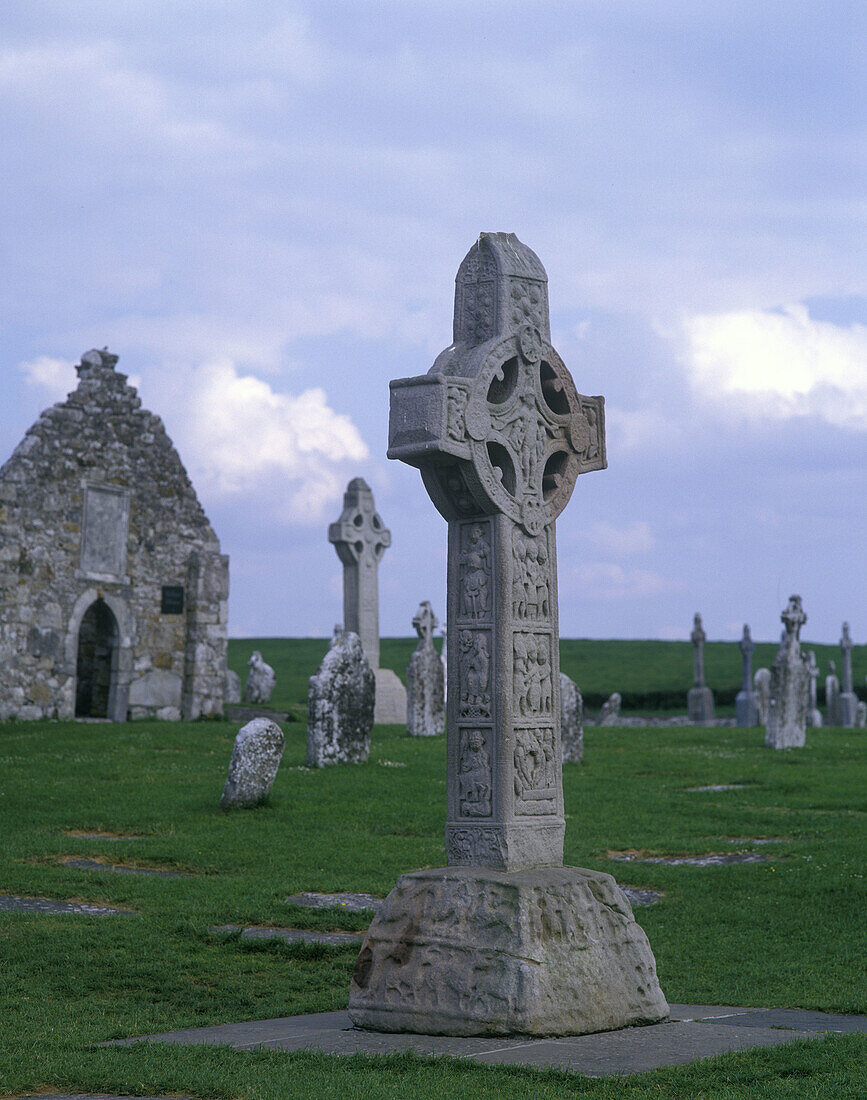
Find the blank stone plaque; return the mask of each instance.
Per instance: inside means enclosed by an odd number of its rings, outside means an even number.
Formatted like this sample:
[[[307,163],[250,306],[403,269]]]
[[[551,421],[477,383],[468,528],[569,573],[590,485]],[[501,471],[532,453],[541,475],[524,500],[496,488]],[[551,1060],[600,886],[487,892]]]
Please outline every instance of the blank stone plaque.
[[[127,490],[104,486],[87,486],[85,490],[84,518],[81,557],[81,570],[86,573],[119,577],[124,574],[126,567],[126,552],[129,512],[129,495]]]

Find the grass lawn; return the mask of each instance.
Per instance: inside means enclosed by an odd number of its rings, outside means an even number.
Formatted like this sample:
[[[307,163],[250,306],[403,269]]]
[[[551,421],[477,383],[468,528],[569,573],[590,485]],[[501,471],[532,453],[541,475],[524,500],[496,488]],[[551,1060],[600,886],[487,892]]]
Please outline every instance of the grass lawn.
[[[286,752],[270,801],[258,809],[224,814],[217,807],[237,726],[221,722],[161,723],[143,721],[124,725],[38,722],[0,724],[1,893],[95,902],[135,910],[131,917],[0,914],[0,1096],[36,1090],[223,1097],[453,1097],[471,1091],[475,1097],[852,1097],[864,1095],[865,1042],[853,1035],[728,1056],[619,1081],[409,1057],[340,1059],[312,1054],[173,1047],[99,1048],[100,1040],[195,1026],[344,1008],[356,949],[254,942],[209,934],[209,925],[253,923],[352,931],[367,925],[360,915],[289,907],[282,899],[302,890],[387,892],[403,870],[444,864],[444,740],[410,740],[398,727],[376,727],[369,764],[306,770],[304,722],[288,723]],[[867,1012],[864,967],[865,734],[859,731],[811,730],[806,749],[774,753],[762,746],[762,731],[729,729],[590,730],[586,734],[586,765],[566,765],[567,863],[613,872],[620,882],[663,892],[658,905],[635,910],[656,955],[662,988],[670,1001]],[[703,867],[613,862],[608,854],[629,849],[658,854],[759,851],[771,857],[766,863]],[[187,872],[190,878],[143,877],[73,869],[61,861],[72,855]],[[133,835],[138,839],[94,840],[70,835],[77,830]],[[687,787],[728,783],[744,785],[725,792],[688,792]]]

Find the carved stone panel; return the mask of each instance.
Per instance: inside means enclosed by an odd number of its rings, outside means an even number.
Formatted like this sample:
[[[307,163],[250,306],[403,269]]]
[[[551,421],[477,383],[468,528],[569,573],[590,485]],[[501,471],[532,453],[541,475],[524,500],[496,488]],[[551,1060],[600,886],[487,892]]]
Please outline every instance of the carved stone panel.
[[[461,816],[477,818],[482,817],[490,817],[492,812],[492,777],[490,748],[491,730],[470,727],[460,729],[460,750],[458,770],[459,804]]]
[[[490,622],[492,614],[492,541],[490,520],[462,524],[459,563],[459,615],[461,619]]]
[[[513,714],[518,718],[546,718],[552,716],[553,694],[551,648],[551,639],[549,634],[516,632],[514,636],[513,653]]]
[[[536,536],[529,536],[516,526],[513,530],[513,556],[512,613],[517,621],[547,621],[550,615],[550,578],[551,574],[547,540],[547,530]]]
[[[446,834],[446,848],[449,865],[501,866],[504,858],[501,830],[493,827],[483,828],[472,828],[448,827]]]
[[[80,565],[83,572],[100,576],[122,577],[126,569],[127,539],[129,515],[129,494],[127,490],[106,486],[86,486],[85,493],[83,531]]]
[[[491,633],[487,630],[461,629],[458,636],[459,654],[459,718],[473,720],[490,719],[492,712],[491,687]]]
[[[535,815],[552,814],[556,813],[557,787],[557,769],[559,765],[556,754],[554,729],[550,727],[536,729],[516,729],[514,753],[514,784],[516,813],[520,815]]]

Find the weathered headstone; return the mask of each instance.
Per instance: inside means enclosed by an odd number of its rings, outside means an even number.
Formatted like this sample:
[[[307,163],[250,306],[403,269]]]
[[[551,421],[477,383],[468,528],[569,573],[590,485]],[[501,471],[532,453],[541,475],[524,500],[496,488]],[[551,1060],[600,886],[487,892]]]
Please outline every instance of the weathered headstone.
[[[754,646],[750,633],[749,626],[745,624],[743,630],[743,635],[738,647],[742,654],[742,687],[736,697],[736,722],[739,727],[754,727],[757,723],[757,715],[758,711],[756,698],[753,686],[751,665]]]
[[[759,668],[754,675],[754,687],[756,699],[758,725],[765,726],[767,722],[770,694],[771,672],[766,668]]]
[[[357,634],[336,627],[329,649],[315,675],[309,679],[308,701],[307,765],[313,767],[342,763],[360,763],[368,760],[374,711],[375,678]]]
[[[429,601],[422,601],[412,622],[420,641],[410,658],[407,670],[407,706],[406,717],[407,733],[411,736],[430,736],[443,734],[445,730],[445,713],[443,663],[433,644],[433,633],[438,625]]]
[[[856,707],[856,716],[855,727],[861,729],[867,727],[867,703],[859,700]]]
[[[829,673],[825,678],[826,700],[826,710],[827,724],[832,727],[841,725],[840,700],[840,683],[836,673],[836,664],[832,659],[829,663]]]
[[[279,726],[268,718],[260,717],[248,722],[239,732],[235,740],[226,782],[220,803],[222,809],[252,806],[262,802],[270,793],[282,756],[284,745],[284,735]]]
[[[512,234],[482,234],[462,264],[457,275],[454,340],[426,376],[392,382],[389,456],[420,467],[425,487],[449,526],[448,585],[447,867],[402,875],[371,925],[354,971],[348,1011],[355,1024],[379,1030],[450,1034],[576,1034],[662,1019],[668,1014],[646,938],[632,917],[629,903],[609,875],[562,866],[564,828],[562,785],[555,520],[568,501],[578,474],[605,467],[603,399],[582,397],[550,342],[546,275],[538,258]]]
[[[242,694],[241,680],[239,675],[233,670],[227,668],[226,673],[225,683],[224,702],[228,704],[237,704],[241,702]]]
[[[820,728],[822,724],[822,717],[817,704],[817,683],[819,672],[815,651],[810,650],[808,656],[808,671],[810,679],[809,692],[809,705],[807,715],[807,727]]]
[[[276,676],[272,667],[265,662],[259,651],[254,651],[248,661],[249,672],[244,691],[244,702],[254,704],[264,705],[269,703],[271,695],[276,684]]]
[[[704,660],[704,643],[706,639],[700,614],[696,613],[694,617],[694,627],[690,637],[694,647],[694,685],[688,692],[687,718],[692,724],[702,724],[713,720],[714,714],[714,706],[712,693],[705,683]]]
[[[803,610],[800,596],[792,595],[781,616],[785,629],[785,636],[776,655],[771,672],[771,686],[765,744],[776,749],[800,747],[805,744],[806,717],[809,699],[809,674],[807,662],[800,649],[799,632],[807,617]]]
[[[403,724],[406,717],[406,691],[393,670],[379,668],[380,652],[378,584],[378,568],[385,551],[391,544],[391,533],[385,526],[375,507],[372,490],[360,476],[349,482],[344,497],[344,508],[338,520],[329,526],[328,537],[343,565],[344,629],[357,635],[376,679],[376,694],[374,720],[376,724]]]
[[[583,762],[583,698],[574,681],[564,673],[560,672],[561,725],[561,759],[563,763],[572,762],[579,763]]]
[[[620,712],[622,700],[620,693],[614,692],[609,697],[603,705],[597,720],[597,725],[602,726],[610,726],[617,725],[620,717]]]
[[[856,711],[858,699],[853,689],[852,664],[852,653],[853,643],[850,635],[849,622],[844,622],[842,626],[842,635],[839,643],[841,648],[843,661],[842,676],[842,689],[839,696],[839,725],[845,728],[853,728],[855,724]]]

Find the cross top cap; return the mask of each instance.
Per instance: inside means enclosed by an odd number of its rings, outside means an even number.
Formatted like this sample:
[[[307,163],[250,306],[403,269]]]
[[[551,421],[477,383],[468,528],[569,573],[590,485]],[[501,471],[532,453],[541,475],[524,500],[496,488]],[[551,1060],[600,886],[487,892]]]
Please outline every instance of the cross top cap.
[[[431,605],[429,601],[422,601],[412,621],[412,624],[418,636],[426,642],[432,642],[433,635],[434,631],[438,625],[438,621],[433,613]]]
[[[842,635],[840,645],[843,648],[852,648],[852,642],[850,634],[849,622],[844,622],[842,625]]]
[[[781,619],[788,635],[794,635],[797,640],[800,629],[807,620],[807,616],[803,610],[801,597],[798,595],[792,595],[789,599],[787,606],[781,614]]]
[[[391,543],[391,533],[385,526],[375,507],[372,491],[364,479],[359,477],[349,482],[344,497],[344,509],[337,521],[329,525],[328,539],[334,545],[340,559],[345,564],[355,564],[364,558],[378,562]]]
[[[474,346],[495,336],[519,330],[527,342],[538,347],[542,340],[550,341],[550,330],[546,272],[538,256],[512,233],[482,233],[460,265],[456,278],[454,321],[454,342]]]

